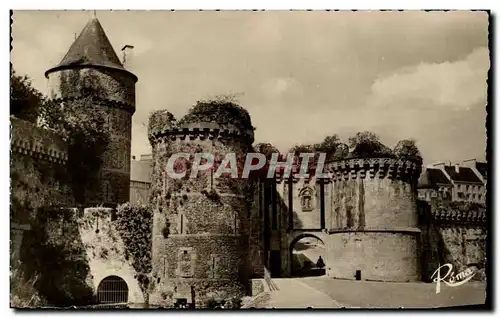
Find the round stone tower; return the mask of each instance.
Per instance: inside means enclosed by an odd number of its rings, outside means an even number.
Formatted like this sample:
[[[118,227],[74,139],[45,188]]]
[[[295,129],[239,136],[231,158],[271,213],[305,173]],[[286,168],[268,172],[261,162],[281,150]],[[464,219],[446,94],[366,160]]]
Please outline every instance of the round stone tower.
[[[46,71],[45,75],[49,80],[49,97],[55,100],[68,103],[77,101],[90,91],[94,102],[105,108],[106,118],[106,124],[109,129],[111,140],[103,156],[102,168],[100,174],[100,192],[92,194],[85,198],[86,204],[119,204],[129,201],[130,175],[131,134],[131,120],[135,110],[135,85],[137,77],[125,69],[116,54],[99,21],[94,17],[86,26],[71,46],[68,52],[57,66]]]
[[[390,281],[420,281],[420,268],[418,244],[420,233],[418,222],[416,199],[416,186],[421,169],[421,165],[412,161],[384,158],[369,158],[367,159],[353,159],[334,162],[329,165],[329,171],[333,174],[331,192],[332,209],[327,221],[329,233],[326,245],[328,257],[327,275],[331,277],[350,279]]]
[[[149,123],[149,137],[153,152],[153,173],[151,202],[155,208],[153,226],[153,276],[156,288],[149,302],[167,306],[177,299],[183,298],[199,307],[211,299],[225,300],[244,295],[248,286],[248,241],[249,223],[251,204],[247,201],[251,196],[250,184],[248,180],[238,178],[234,179],[224,174],[218,178],[214,176],[215,170],[203,170],[192,176],[195,153],[207,153],[213,155],[217,164],[227,154],[244,155],[250,151],[254,136],[250,118],[246,110],[231,103],[216,103],[199,103],[194,107],[180,120],[176,122],[171,114],[165,111],[157,112],[151,116]],[[176,153],[187,153],[191,159],[177,159],[175,168],[177,173],[186,172],[185,177],[177,179],[165,172],[168,160]]]

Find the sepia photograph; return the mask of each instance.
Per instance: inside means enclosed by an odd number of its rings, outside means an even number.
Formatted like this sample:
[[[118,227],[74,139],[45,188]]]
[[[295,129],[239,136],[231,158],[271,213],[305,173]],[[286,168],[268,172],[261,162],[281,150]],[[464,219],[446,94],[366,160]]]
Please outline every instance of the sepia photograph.
[[[16,309],[175,309],[179,310],[302,309],[488,309],[491,280],[492,199],[488,183],[491,155],[491,109],[488,85],[491,81],[491,14],[488,10],[408,11],[262,10],[14,10],[10,12],[10,307]]]

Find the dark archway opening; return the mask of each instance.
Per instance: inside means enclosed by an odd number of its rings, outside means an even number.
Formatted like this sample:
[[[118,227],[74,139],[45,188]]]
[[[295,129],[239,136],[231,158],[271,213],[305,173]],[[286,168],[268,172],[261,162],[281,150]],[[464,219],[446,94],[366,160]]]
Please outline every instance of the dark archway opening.
[[[128,295],[129,291],[126,282],[121,278],[117,276],[108,276],[101,281],[98,287],[97,295],[97,299],[99,303],[109,304],[112,303],[128,303]]]
[[[314,235],[308,234],[296,238],[290,245],[291,265],[291,271],[292,277],[301,277],[322,276],[326,274],[326,267],[325,254],[326,250],[323,241]]]

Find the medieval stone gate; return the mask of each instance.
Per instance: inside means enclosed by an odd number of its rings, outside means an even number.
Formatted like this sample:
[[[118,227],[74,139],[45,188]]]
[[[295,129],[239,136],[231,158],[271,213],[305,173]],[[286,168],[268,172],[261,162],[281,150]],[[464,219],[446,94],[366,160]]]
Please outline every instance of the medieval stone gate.
[[[294,230],[289,232],[287,236],[286,246],[281,249],[281,259],[282,269],[281,267],[282,276],[287,277],[293,277],[293,250],[296,243],[305,238],[315,238],[323,244],[325,253],[321,256],[326,265],[331,264],[331,261],[327,255],[328,234],[327,234],[322,230]]]

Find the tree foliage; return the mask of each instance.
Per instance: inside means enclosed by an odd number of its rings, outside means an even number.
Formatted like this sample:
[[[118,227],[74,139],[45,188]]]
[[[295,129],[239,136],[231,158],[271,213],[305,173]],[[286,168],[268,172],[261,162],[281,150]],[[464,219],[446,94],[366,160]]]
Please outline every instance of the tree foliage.
[[[404,159],[421,161],[422,157],[418,148],[416,145],[416,141],[411,139],[407,140],[402,140],[398,142],[393,151],[395,155],[399,158]]]
[[[337,148],[342,144],[338,135],[334,134],[336,135],[326,136],[322,143],[316,144],[314,145],[314,149],[319,152],[324,152],[328,154],[332,154],[336,152]]]
[[[314,173],[319,161],[320,154],[325,153],[325,163],[337,160],[341,160],[347,157],[348,153],[348,147],[343,143],[341,141],[338,135],[334,134],[326,137],[322,142],[308,145],[306,144],[296,145],[289,150],[289,152],[294,154],[296,164],[302,164],[302,159],[300,159],[300,153],[313,153],[314,157],[310,158],[308,163],[309,167],[308,170],[312,173]]]
[[[16,265],[15,267],[11,269],[10,286],[11,306],[15,308],[33,308],[42,307],[47,305],[46,301],[40,294],[36,289],[35,286],[38,280],[38,277],[34,277],[27,279],[24,274],[22,270]]]
[[[334,134],[325,138],[322,142],[309,145],[296,145],[290,149],[290,152],[295,154],[297,157],[301,153],[326,153],[326,162],[343,159],[347,157],[349,149],[340,139],[338,135]],[[315,156],[315,160],[317,160],[319,156]]]
[[[157,110],[150,113],[148,123],[148,135],[150,139],[154,134],[162,132],[164,130],[172,128],[176,125],[176,120],[175,116],[171,113],[165,110]]]
[[[100,170],[103,162],[103,155],[109,144],[110,136],[107,125],[108,116],[106,112],[106,107],[101,106],[100,97],[102,90],[97,80],[90,75],[80,77],[76,75],[68,80],[81,88],[81,98],[69,101],[47,101],[41,104],[40,111],[40,120],[42,127],[53,130],[63,138],[68,144],[68,172],[71,177],[71,184],[76,203],[84,204],[89,194],[97,190]]]
[[[10,76],[10,114],[29,122],[36,123],[39,108],[46,100],[44,96],[38,90],[33,87],[30,79],[26,76],[20,76],[16,74],[14,69],[11,67]]]
[[[266,159],[270,160],[272,156],[273,153],[279,153],[279,151],[276,147],[269,143],[257,143],[259,144],[255,144],[253,147],[256,152],[264,154],[266,157]]]
[[[178,121],[178,126],[180,127],[186,124],[202,122],[215,123],[223,126],[232,125],[244,129],[253,131],[254,127],[252,126],[251,119],[246,109],[237,104],[230,99],[222,98],[217,98],[219,99],[198,101],[188,112],[185,116]]]
[[[76,71],[66,79],[66,85],[69,89],[80,88],[81,98],[68,101],[54,101],[47,98],[32,86],[30,79],[26,76],[18,76],[12,68],[11,73],[11,114],[19,118],[38,124],[43,128],[50,130],[58,134],[68,145],[68,164],[67,168],[76,203],[84,204],[87,192],[96,190],[98,186],[97,182],[102,161],[102,156],[108,145],[110,137],[106,124],[107,116],[106,109],[100,105],[100,99],[104,90],[95,78],[89,74],[82,76]]]
[[[49,208],[42,208],[37,211],[36,218],[32,223],[30,234],[24,237],[20,258],[25,277],[38,278],[34,283],[34,287],[46,301],[48,305],[57,306],[86,305],[94,302],[93,293],[86,280],[89,276],[90,268],[86,256],[85,249],[79,231],[75,213],[73,209]]]
[[[311,144],[304,144],[296,145],[290,149],[289,153],[294,153],[297,158],[302,153],[326,153],[326,162],[352,158],[378,158],[382,157],[391,158],[398,158],[416,161],[421,161],[422,159],[420,152],[414,140],[403,140],[399,142],[393,150],[381,143],[379,136],[372,132],[365,131],[356,133],[355,135],[348,138],[348,145],[342,142],[338,135],[327,136],[321,143]],[[318,156],[315,155],[313,162],[317,162]]]
[[[298,144],[294,146],[289,150],[289,153],[291,153],[297,156],[298,156],[302,153],[311,153],[315,152],[315,148],[314,145],[300,144]]]
[[[152,242],[152,232],[153,214],[150,206],[145,205],[139,206],[133,206],[127,203],[118,206],[116,217],[116,227],[125,247],[125,252],[128,258],[132,258],[132,264],[138,276],[138,280],[143,293],[146,293],[149,287],[149,282],[148,273],[150,273],[152,268],[151,260]]]
[[[379,136],[372,132],[365,131],[363,132],[359,132],[354,136],[353,136],[348,139],[351,150],[350,157],[357,158],[364,158],[389,157],[394,157],[394,155],[391,150],[391,149],[381,143]]]

